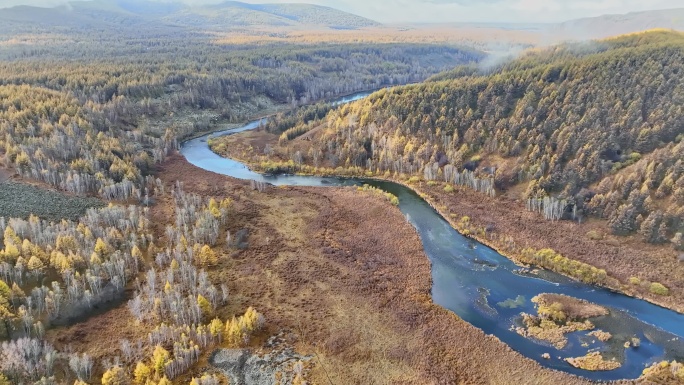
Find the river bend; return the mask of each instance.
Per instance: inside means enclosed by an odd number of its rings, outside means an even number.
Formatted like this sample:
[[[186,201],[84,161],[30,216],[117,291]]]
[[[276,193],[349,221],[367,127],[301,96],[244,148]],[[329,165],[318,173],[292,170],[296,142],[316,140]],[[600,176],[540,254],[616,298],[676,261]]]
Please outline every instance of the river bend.
[[[567,372],[593,380],[633,379],[639,377],[645,367],[662,360],[684,359],[684,315],[638,299],[578,282],[548,271],[533,274],[531,270],[522,268],[492,249],[460,234],[425,201],[409,188],[395,183],[357,178],[342,178],[286,175],[268,176],[254,172],[238,161],[221,157],[210,150],[207,143],[209,138],[237,133],[257,128],[264,120],[252,122],[241,127],[210,134],[185,142],[180,151],[191,164],[206,170],[240,179],[263,181],[276,185],[309,186],[346,186],[368,184],[392,193],[399,198],[399,208],[420,235],[425,251],[432,264],[432,297],[434,302],[452,311],[463,319],[487,333],[492,334],[517,351],[546,367]],[[583,299],[609,308],[610,315],[591,320],[597,328],[613,334],[612,342],[602,343],[582,332],[575,332],[568,336],[569,343],[562,351],[547,344],[520,336],[511,328],[520,324],[520,312],[537,313],[530,299],[541,293],[557,293]],[[594,372],[573,368],[563,359],[585,355],[588,349],[597,350],[624,361],[622,367],[612,371]],[[333,103],[340,104],[364,98],[369,93],[361,93],[338,99]],[[633,337],[639,337],[642,343],[638,348],[624,348],[622,344]],[[551,359],[542,358],[543,353],[550,353]]]

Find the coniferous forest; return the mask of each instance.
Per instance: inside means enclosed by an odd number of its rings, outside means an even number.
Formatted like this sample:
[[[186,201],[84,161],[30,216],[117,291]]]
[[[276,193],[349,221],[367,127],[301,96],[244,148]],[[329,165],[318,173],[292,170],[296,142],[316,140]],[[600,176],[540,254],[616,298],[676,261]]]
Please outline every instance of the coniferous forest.
[[[313,123],[299,125],[284,132],[278,123],[269,124],[268,130],[282,135],[281,140],[292,140],[323,123],[327,128],[309,152],[300,154],[304,163],[324,162],[329,167],[360,167],[364,172],[415,175],[428,180],[453,181],[458,172],[473,172],[475,178],[492,181],[494,189],[499,192],[517,189],[530,210],[538,211],[548,220],[595,218],[607,219],[611,233],[618,235],[639,234],[645,242],[671,245],[681,251],[684,226],[684,135],[680,99],[683,95],[681,60],[684,38],[680,33],[662,31],[631,35],[582,45],[569,44],[546,50],[526,53],[517,60],[483,72],[472,66],[449,71],[421,84],[379,91],[367,99],[335,110]],[[287,123],[310,120],[304,115],[288,119]],[[482,190],[490,193],[488,183]]]
[[[452,197],[465,188],[491,202],[512,197],[549,226],[598,222],[610,236],[636,239],[650,250],[684,251],[684,35],[673,31],[651,31],[595,41],[534,48],[542,38],[527,27],[462,27],[390,26],[330,8],[309,5],[228,3],[203,6],[124,0],[98,0],[45,8],[22,6],[0,9],[0,384],[203,385],[269,383],[305,384],[316,383],[589,383],[583,379],[543,367],[432,302],[431,267],[416,231],[398,210],[398,197],[368,184],[354,188],[274,187],[265,182],[237,180],[194,167],[179,153],[184,141],[266,116],[271,118],[256,131],[268,139],[246,146],[239,135],[205,141],[216,153],[244,160],[260,171],[374,177],[437,189]],[[508,237],[498,241],[517,245],[518,262],[552,270],[588,284],[603,285],[677,309],[684,293],[677,266],[661,282],[651,274],[630,278],[626,291],[619,272]],[[538,316],[523,315],[534,327],[562,327],[577,303],[564,299],[553,303],[540,302]],[[638,381],[651,384],[684,381],[682,363],[653,361]],[[482,228],[477,218],[462,216],[449,221],[461,234],[483,240],[497,231],[495,223]],[[340,107],[329,100],[364,91],[374,91],[369,97]],[[492,357],[500,357],[500,369],[490,369]],[[515,58],[506,55],[526,49]]]

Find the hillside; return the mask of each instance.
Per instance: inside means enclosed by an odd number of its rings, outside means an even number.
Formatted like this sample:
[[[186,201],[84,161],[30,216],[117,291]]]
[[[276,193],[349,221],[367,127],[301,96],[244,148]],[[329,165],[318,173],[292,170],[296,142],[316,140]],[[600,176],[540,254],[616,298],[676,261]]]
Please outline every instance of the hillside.
[[[510,190],[549,219],[599,218],[607,221],[607,230],[617,235],[637,234],[644,241],[656,244],[674,243],[675,248],[683,248],[681,234],[684,230],[684,117],[681,106],[684,95],[684,35],[672,32],[650,32],[607,40],[590,45],[567,45],[548,50],[529,53],[489,75],[482,75],[472,69],[452,71],[437,81],[380,91],[365,100],[332,112],[321,121],[327,129],[318,132],[313,150],[302,156],[305,163],[314,159],[325,159],[328,167],[360,167],[374,173],[417,175],[427,180],[452,179],[455,171],[469,170],[484,180],[492,178],[499,194]],[[316,125],[308,125],[289,130],[280,141],[292,139]]]
[[[548,32],[563,39],[580,40],[597,39],[653,29],[665,29],[684,30],[684,8],[659,10],[610,15],[605,15],[597,17],[572,20],[567,22],[552,26]]]
[[[89,28],[102,29],[125,26],[140,26],[146,29],[155,29],[177,27],[193,29],[221,31],[254,26],[265,27],[352,29],[380,26],[380,24],[368,19],[331,8],[305,4],[252,4],[230,1],[214,5],[188,6],[181,3],[162,3],[147,1],[115,0],[97,0],[93,1],[78,1],[54,8],[45,8],[26,6],[0,9],[0,19],[4,22],[0,32],[25,32],[39,29],[34,23],[44,26],[59,26],[85,29]]]

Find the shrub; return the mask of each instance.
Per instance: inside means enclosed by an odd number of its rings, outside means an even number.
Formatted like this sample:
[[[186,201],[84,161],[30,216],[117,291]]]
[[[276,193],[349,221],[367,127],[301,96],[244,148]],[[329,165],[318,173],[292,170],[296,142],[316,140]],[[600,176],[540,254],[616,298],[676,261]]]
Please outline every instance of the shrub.
[[[453,186],[449,184],[448,184],[444,187],[444,191],[447,193],[453,193],[455,191]]]
[[[630,277],[629,279],[629,283],[633,285],[640,285],[641,281],[638,277]]]
[[[427,185],[433,187],[431,186],[436,186],[438,183],[435,181],[431,180],[427,182]]]
[[[629,156],[629,160],[631,163],[635,163],[641,159],[641,154],[637,152],[632,152]]]
[[[596,231],[594,231],[592,230],[587,233],[587,237],[592,240],[597,241],[603,239],[603,235]]]
[[[409,178],[408,183],[411,184],[417,183],[421,181],[420,177],[416,176],[412,176],[414,177]]]
[[[547,269],[576,278],[586,283],[601,283],[605,282],[607,275],[606,271],[579,261],[572,260],[559,254],[551,249],[546,249],[536,250],[531,248],[527,248],[522,250],[519,256],[520,261],[527,264],[540,266]]]
[[[660,283],[656,282],[655,282],[651,284],[649,289],[651,293],[658,295],[665,296],[669,295],[669,289]]]
[[[381,189],[365,184],[361,187],[357,187],[357,191],[369,192],[383,197],[387,200],[393,205],[398,206],[399,204],[399,198],[394,195]]]

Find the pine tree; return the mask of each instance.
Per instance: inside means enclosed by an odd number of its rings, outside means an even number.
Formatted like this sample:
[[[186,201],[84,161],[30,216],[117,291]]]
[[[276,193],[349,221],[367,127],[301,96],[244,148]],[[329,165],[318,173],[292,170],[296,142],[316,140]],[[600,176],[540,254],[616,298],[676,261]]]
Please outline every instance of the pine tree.
[[[617,235],[626,235],[636,230],[636,220],[637,214],[635,209],[632,205],[628,204],[624,204],[618,208],[617,212],[609,222],[611,228],[613,233]]]
[[[654,211],[643,221],[640,227],[639,233],[643,236],[646,241],[650,243],[661,243],[667,240],[666,239],[661,228],[663,217],[662,212],[658,211]]]

